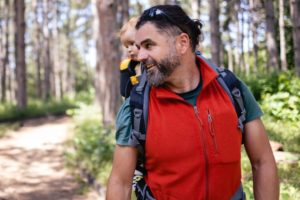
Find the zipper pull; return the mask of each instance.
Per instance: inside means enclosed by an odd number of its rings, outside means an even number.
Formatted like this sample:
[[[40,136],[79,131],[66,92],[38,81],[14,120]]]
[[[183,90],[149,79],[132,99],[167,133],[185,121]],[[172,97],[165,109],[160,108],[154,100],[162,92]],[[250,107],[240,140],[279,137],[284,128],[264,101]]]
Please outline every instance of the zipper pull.
[[[199,115],[198,109],[197,106],[192,107],[194,108],[194,111],[197,116]]]
[[[212,137],[214,145],[215,153],[218,153],[218,147],[216,139],[215,131],[213,123],[213,118],[211,113],[209,109],[207,108],[208,119],[209,131],[209,132]]]
[[[208,112],[208,121],[211,125],[212,121],[212,117],[209,111]]]
[[[196,116],[199,121],[201,128],[203,125],[201,118],[200,120],[199,112],[197,106],[193,106],[194,112]]]
[[[210,134],[214,137],[215,133],[214,135],[213,119],[213,118],[209,109],[207,109],[208,117],[209,130]]]

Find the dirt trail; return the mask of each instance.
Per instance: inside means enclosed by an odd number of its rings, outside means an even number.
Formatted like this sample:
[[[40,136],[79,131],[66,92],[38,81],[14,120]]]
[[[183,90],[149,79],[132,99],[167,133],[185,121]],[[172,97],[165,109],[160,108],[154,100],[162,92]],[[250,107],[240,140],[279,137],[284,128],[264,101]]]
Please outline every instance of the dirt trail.
[[[57,119],[46,119],[33,120],[25,122],[23,127],[17,131],[9,133],[5,138],[0,139],[0,200],[101,200],[105,197],[100,197],[94,192],[82,196],[77,193],[79,186],[73,178],[63,169],[63,159],[62,155],[63,149],[63,142],[68,138],[68,132],[73,125],[70,119],[64,117]]]

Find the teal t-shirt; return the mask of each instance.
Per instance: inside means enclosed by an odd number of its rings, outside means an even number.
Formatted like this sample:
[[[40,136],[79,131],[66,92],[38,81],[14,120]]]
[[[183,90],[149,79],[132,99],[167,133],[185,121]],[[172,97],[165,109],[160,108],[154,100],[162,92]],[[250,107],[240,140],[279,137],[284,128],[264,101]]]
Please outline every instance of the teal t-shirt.
[[[130,136],[131,128],[131,116],[129,100],[131,98],[127,98],[123,104],[120,108],[119,111],[117,115],[116,126],[116,143],[119,145],[128,145],[128,141]],[[246,118],[245,123],[249,122],[257,118],[262,117],[263,113],[255,99],[253,95],[243,81],[241,81],[241,91],[243,95],[244,99],[244,105],[247,112],[246,113]],[[194,105],[196,104],[197,97],[201,91],[202,87],[202,86],[201,82],[195,89],[191,91],[186,93],[178,94],[191,104]]]
[[[131,124],[131,119],[130,102],[129,104],[130,98],[126,98],[124,102],[120,108],[118,113],[116,117],[116,143],[120,145],[128,145],[128,141],[130,136],[130,132],[132,127]]]

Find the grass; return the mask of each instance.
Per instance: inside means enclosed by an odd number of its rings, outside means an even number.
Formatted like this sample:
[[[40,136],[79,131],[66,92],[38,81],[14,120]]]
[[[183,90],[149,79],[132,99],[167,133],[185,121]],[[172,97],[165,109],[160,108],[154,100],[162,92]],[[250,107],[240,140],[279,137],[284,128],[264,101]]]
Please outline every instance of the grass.
[[[27,108],[23,109],[19,109],[16,105],[8,104],[1,104],[0,107],[0,122],[13,122],[22,120],[30,118],[43,117],[43,116],[56,115],[61,115],[65,114],[66,110],[76,107],[75,103],[72,102],[67,100],[64,100],[60,101],[52,101],[48,102],[38,101],[29,101]]]
[[[70,141],[66,145],[65,155],[66,167],[68,168],[80,179],[81,183],[85,183],[91,185],[95,185],[94,180],[101,185],[106,185],[109,174],[112,164],[112,157],[114,146],[114,130],[111,128],[103,127],[100,122],[101,116],[100,111],[93,106],[88,106],[83,104],[79,109],[69,110],[68,114],[73,116],[75,124],[74,134]]]
[[[300,154],[300,124],[296,122],[280,121],[274,119],[266,115],[263,118],[264,123],[270,139],[282,143],[284,151],[296,153]],[[298,158],[298,162],[294,163],[283,162],[277,163],[279,179],[280,181],[280,200],[289,200],[300,199],[300,159]],[[243,149],[242,156],[242,163],[243,183],[248,200],[249,199],[254,199],[252,186],[253,188],[252,174],[250,162],[244,150]]]
[[[298,122],[292,122],[280,120],[276,120],[268,116],[264,116],[263,119],[264,123],[270,139],[281,143],[283,144],[284,151],[294,152],[296,153],[300,153],[300,123]]]
[[[278,199],[285,200],[291,200],[300,199],[300,179],[299,181],[300,173],[300,160],[298,163],[293,165],[284,163],[281,163],[277,164],[280,183],[280,198]],[[243,150],[242,157],[242,163],[243,185],[246,193],[247,199],[254,199],[253,190],[252,188],[253,186],[251,167],[250,163],[245,152]]]
[[[7,135],[8,131],[12,130],[16,130],[20,127],[19,123],[2,123],[4,124],[0,124],[0,138],[5,137],[3,136]]]

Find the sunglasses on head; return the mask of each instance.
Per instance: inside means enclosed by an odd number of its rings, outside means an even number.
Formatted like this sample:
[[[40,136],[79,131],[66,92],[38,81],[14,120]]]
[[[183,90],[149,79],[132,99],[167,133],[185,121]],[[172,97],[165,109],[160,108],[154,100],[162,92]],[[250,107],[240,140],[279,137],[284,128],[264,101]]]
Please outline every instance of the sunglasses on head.
[[[186,33],[187,32],[182,29],[184,28],[182,28],[166,13],[160,9],[156,8],[152,8],[148,9],[144,15],[144,16],[148,16],[151,19],[158,19],[162,17],[169,21],[171,24],[179,28],[182,32]]]

